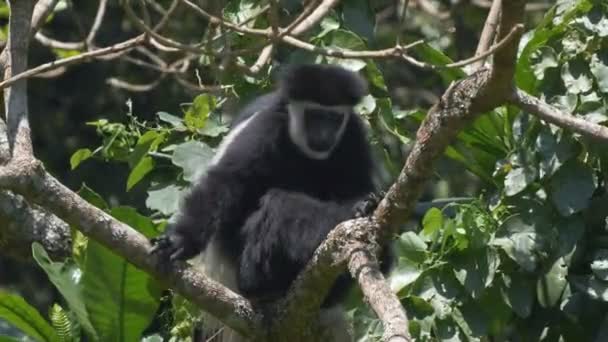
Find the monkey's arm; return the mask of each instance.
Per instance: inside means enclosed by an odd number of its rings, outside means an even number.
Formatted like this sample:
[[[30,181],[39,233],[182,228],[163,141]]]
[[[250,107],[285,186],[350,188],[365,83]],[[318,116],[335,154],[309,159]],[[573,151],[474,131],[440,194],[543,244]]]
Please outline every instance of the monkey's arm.
[[[210,170],[191,190],[189,194],[184,198],[181,210],[175,222],[170,223],[164,234],[152,240],[154,245],[153,252],[166,256],[172,261],[176,259],[188,259],[193,257],[206,247],[213,234],[223,227],[230,225],[230,221],[240,212],[244,194],[243,185],[239,182],[239,178],[228,174],[223,174],[216,170]]]
[[[261,130],[255,126],[264,125],[274,127],[265,123],[266,118],[262,117],[250,123],[251,127],[242,130],[237,136],[224,138],[229,142],[218,158],[217,164],[212,166],[191,189],[190,193],[184,198],[176,222],[172,223],[164,234],[153,240],[154,248],[152,252],[164,255],[170,260],[191,258],[204,249],[209,241],[219,229],[238,229],[238,223],[242,221],[245,210],[264,188],[265,180],[269,171],[261,167],[268,164],[268,159],[272,157],[272,147],[276,135],[272,129]],[[239,234],[235,231],[229,233]]]

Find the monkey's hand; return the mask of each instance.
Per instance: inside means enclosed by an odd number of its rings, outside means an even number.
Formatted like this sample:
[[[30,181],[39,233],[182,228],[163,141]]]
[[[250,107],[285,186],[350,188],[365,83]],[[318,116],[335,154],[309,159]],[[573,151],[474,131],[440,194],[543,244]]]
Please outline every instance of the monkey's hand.
[[[199,243],[199,239],[183,234],[173,226],[169,226],[163,234],[150,240],[153,246],[149,253],[157,255],[161,263],[169,263],[178,260],[186,260],[195,256],[200,252],[202,244]]]
[[[353,208],[355,218],[360,218],[367,217],[373,214],[373,212],[376,208],[384,196],[385,194],[384,190],[377,193],[373,192],[369,194],[363,199],[356,203]]]

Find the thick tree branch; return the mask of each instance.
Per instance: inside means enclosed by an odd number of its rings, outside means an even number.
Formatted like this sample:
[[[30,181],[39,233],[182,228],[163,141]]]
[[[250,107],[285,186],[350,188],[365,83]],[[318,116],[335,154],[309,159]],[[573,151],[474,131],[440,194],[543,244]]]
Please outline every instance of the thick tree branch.
[[[370,251],[368,243],[353,250],[349,258],[348,267],[351,274],[357,280],[367,302],[372,308],[384,325],[384,330],[383,339],[390,342],[411,341],[408,329],[408,320],[403,307],[397,297],[393,293],[388,283],[381,272],[375,255],[375,251]]]
[[[521,30],[516,38],[496,52],[493,65],[489,71],[481,70],[462,80],[452,84],[446,91],[437,104],[431,108],[417,133],[417,139],[397,180],[389,190],[373,215],[388,236],[395,231],[396,227],[410,215],[426,183],[431,176],[434,162],[453,140],[460,130],[482,113],[505,103],[510,94],[515,66],[515,58]],[[501,39],[523,22],[523,8],[526,1],[512,0],[502,2],[502,13],[510,13],[502,16],[501,27],[505,34],[498,37]]]
[[[8,140],[10,147],[11,155],[30,156],[34,153],[30,136],[30,129],[27,117],[28,113],[27,92],[27,84],[24,79],[21,81],[17,80],[11,87],[4,90],[5,108],[7,128]],[[5,67],[4,76],[6,78],[22,73],[27,69],[27,53],[29,46],[29,37],[32,14],[36,0],[11,0],[9,3],[11,14],[9,21],[9,35],[7,47],[8,57]]]
[[[18,119],[19,125],[16,125],[16,141],[11,160],[0,167],[0,188],[13,191],[25,197],[30,203],[34,203],[52,212],[66,222],[78,228],[85,234],[125,257],[129,262],[153,275],[236,330],[250,336],[260,333],[260,315],[254,310],[249,301],[215,282],[205,277],[184,263],[177,263],[166,273],[159,273],[155,258],[149,255],[150,244],[148,239],[131,228],[115,219],[105,212],[88,203],[46,172],[39,161],[35,160],[31,150],[19,146],[21,139],[29,140],[29,130],[23,130],[27,125],[27,99],[26,78],[14,80],[11,86],[5,90],[5,101],[8,102],[6,111],[9,123]],[[18,72],[25,70],[28,48],[30,21],[34,5],[34,0],[12,0],[9,37],[9,75],[11,70]],[[11,135],[11,128],[9,124],[9,144]],[[145,39],[143,35],[135,41]]]
[[[389,291],[383,290],[380,296],[376,295],[373,289],[386,288],[384,281],[372,270],[362,275],[355,266],[361,263],[362,257],[353,246],[370,246],[376,241],[386,241],[396,232],[399,225],[404,222],[413,210],[426,183],[433,174],[433,165],[461,130],[481,114],[506,102],[509,92],[503,90],[511,88],[515,62],[515,54],[522,32],[518,27],[524,16],[520,14],[519,18],[506,16],[501,25],[507,33],[499,37],[502,41],[511,31],[516,36],[496,52],[502,65],[493,65],[493,69],[480,71],[450,86],[435,106],[430,109],[417,134],[416,142],[401,173],[373,214],[372,224],[361,224],[359,220],[342,223],[330,233],[329,237],[316,251],[314,257],[297,279],[284,303],[283,309],[286,314],[281,326],[305,325],[305,323],[293,321],[293,311],[297,307],[295,303],[309,303],[309,306],[299,307],[299,318],[307,317],[307,311],[312,311],[325,293],[347,260],[354,277],[358,280],[368,300],[374,301],[371,306],[383,320],[388,334],[400,338],[409,338],[406,331],[400,330],[407,320],[402,310],[398,310],[398,299]],[[503,13],[523,14],[524,1],[503,2]],[[307,289],[314,288],[314,294]],[[388,306],[390,311],[384,310]]]
[[[608,144],[608,128],[588,121],[584,119],[565,113],[541,100],[520,90],[514,90],[511,95],[511,102],[515,105],[519,107],[527,113],[534,115],[541,119],[554,124],[558,126],[578,133]]]
[[[52,257],[63,258],[71,255],[71,237],[69,225],[62,221],[54,215],[49,213],[37,206],[33,206],[26,202],[24,198],[9,191],[0,191],[0,246],[2,253],[20,259],[31,259],[31,244],[38,241]]]
[[[152,275],[213,315],[232,328],[248,336],[254,336],[261,333],[261,316],[254,309],[248,300],[203,275],[183,262],[175,263],[165,272],[160,272],[156,259],[149,254],[151,246],[147,238],[125,224],[116,220],[112,216],[88,203],[45,171],[40,162],[32,159],[27,160],[20,158],[0,168],[0,187],[12,190],[23,195],[30,201],[52,212],[64,221],[77,228],[84,234],[97,241],[118,254],[137,267]]]

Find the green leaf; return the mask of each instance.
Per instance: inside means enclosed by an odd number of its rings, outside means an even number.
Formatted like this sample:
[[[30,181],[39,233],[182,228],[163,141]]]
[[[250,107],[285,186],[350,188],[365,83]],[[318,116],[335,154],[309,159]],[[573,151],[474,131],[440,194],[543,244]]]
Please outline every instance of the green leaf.
[[[589,167],[577,161],[573,161],[566,164],[560,169],[550,181],[549,192],[553,203],[562,216],[569,216],[582,210],[588,207],[592,195],[596,187],[596,180],[592,171]]]
[[[89,315],[85,307],[85,302],[79,284],[81,277],[81,270],[73,265],[61,262],[53,262],[40,244],[34,243],[32,246],[33,257],[38,264],[45,272],[51,281],[66,301],[71,311],[75,314],[76,318],[80,324],[90,336],[95,340],[97,339],[97,333],[93,327],[89,318]]]
[[[376,100],[376,107],[378,111],[379,120],[386,130],[400,140],[403,145],[410,143],[410,139],[406,136],[407,132],[403,132],[399,122],[395,118],[390,98],[381,98]]]
[[[320,24],[321,30],[319,33],[315,35],[315,39],[317,39],[321,38],[325,36],[329,33],[336,30],[340,27],[340,23],[338,21],[335,17],[331,15],[326,15],[322,20]]]
[[[600,280],[604,281],[608,281],[608,249],[599,249],[595,254],[594,259],[591,264],[591,269],[595,277]]]
[[[579,243],[584,236],[585,230],[585,222],[582,217],[576,215],[567,219],[558,221],[556,226],[558,237],[558,247],[557,251],[559,256],[563,257],[567,265],[570,266],[572,257],[580,247]]]
[[[155,163],[151,157],[147,156],[142,158],[139,162],[131,171],[128,177],[126,190],[128,191],[139,182],[150,172],[154,169]]]
[[[557,54],[555,52],[552,48],[547,46],[543,46],[533,53],[532,54],[533,65],[532,67],[534,74],[538,80],[543,80],[545,75],[546,70],[551,68],[555,68],[559,66]]]
[[[157,112],[157,115],[161,121],[166,122],[172,125],[176,130],[181,131],[187,130],[182,119],[166,112]]]
[[[40,314],[36,309],[28,304],[22,297],[4,292],[0,290],[0,318],[6,321],[22,331],[30,337],[38,341],[59,341],[59,338],[51,326]]]
[[[438,341],[445,342],[459,342],[464,340],[464,336],[460,335],[460,330],[456,324],[456,323],[451,320],[435,320],[435,329]]]
[[[560,169],[562,165],[576,156],[576,149],[573,141],[563,136],[558,139],[555,135],[553,135],[547,127],[543,126],[542,130],[538,135],[536,141],[536,145],[540,159],[540,177],[543,178],[552,176]]]
[[[364,115],[368,115],[372,113],[376,108],[377,104],[376,102],[376,98],[371,95],[367,95],[359,102],[355,108],[355,113],[360,113]]]
[[[211,137],[213,138],[218,137],[228,132],[230,130],[229,129],[228,125],[218,123],[216,120],[209,119],[211,120],[208,120],[203,128],[197,130],[198,133],[204,136]]]
[[[591,59],[590,69],[592,74],[593,74],[601,92],[608,94],[608,53],[605,49],[593,55]]]
[[[431,237],[441,229],[443,225],[443,215],[440,209],[436,208],[430,208],[426,213],[423,218],[422,225],[423,225],[423,229],[422,233],[427,237]]]
[[[414,48],[416,54],[420,56],[421,61],[429,63],[433,65],[444,65],[449,64],[453,62],[449,57],[439,50],[435,49],[430,45],[425,43],[419,45]],[[466,76],[466,73],[460,68],[440,68],[438,71],[441,76],[443,80],[444,85],[449,85],[451,82]]]
[[[331,36],[331,40],[330,45],[336,48],[340,49],[358,50],[362,50],[366,48],[365,42],[358,36],[355,33],[340,29],[332,32],[330,36]]]
[[[416,264],[405,258],[399,258],[397,265],[393,268],[389,277],[389,281],[391,289],[396,293],[400,292],[402,289],[416,281],[422,273],[422,271]]]
[[[73,170],[78,167],[81,163],[89,158],[93,155],[92,151],[90,149],[84,148],[86,149],[80,149],[78,150],[71,156],[70,161],[71,169]]]
[[[571,279],[572,282],[577,289],[583,292],[591,298],[593,299],[600,300],[604,302],[608,302],[608,282],[601,281],[592,276],[572,276]]]
[[[196,97],[190,107],[185,114],[184,121],[189,129],[194,131],[204,127],[206,122],[209,115],[216,107],[216,99],[212,96],[207,94],[203,94]]]
[[[158,334],[154,334],[154,335],[143,337],[145,338],[142,338],[141,342],[163,342],[164,340],[162,336]]]
[[[49,317],[52,325],[59,337],[60,341],[64,342],[79,341],[81,340],[79,332],[80,327],[71,320],[69,313],[64,310],[61,306],[57,304],[53,304],[49,312]]]
[[[133,151],[129,156],[128,161],[131,168],[137,167],[141,160],[146,157],[149,151],[153,151],[157,149],[160,144],[164,141],[165,135],[161,133],[155,131],[149,130],[139,138],[135,147]]]
[[[342,12],[344,25],[345,27],[370,41],[374,38],[375,16],[370,7],[370,2],[366,0],[350,0],[342,3]]]
[[[110,213],[113,217],[128,225],[144,235],[149,238],[153,237],[157,234],[154,223],[149,217],[139,214],[136,209],[126,206],[119,206],[112,209]]]
[[[537,297],[540,305],[546,308],[552,307],[559,303],[563,292],[567,285],[568,281],[566,277],[568,274],[568,268],[563,258],[558,258],[553,264],[552,266],[545,274],[540,276],[537,282]]]
[[[419,263],[424,261],[427,248],[427,244],[417,235],[413,232],[407,232],[402,234],[396,243],[397,252],[399,256],[404,256],[411,260]]]
[[[109,206],[105,200],[98,194],[90,188],[85,184],[83,183],[81,187],[78,191],[78,195],[84,199],[91,204],[100,209],[105,210],[109,208]]]
[[[599,6],[594,6],[592,10],[590,11],[584,16],[580,18],[577,18],[576,22],[581,24],[588,30],[600,37],[608,37],[608,19],[605,14],[606,9]]]
[[[82,284],[86,307],[102,341],[138,341],[154,316],[159,303],[160,291],[152,278],[106,248],[91,239],[88,246],[86,260],[87,265],[82,280]]]
[[[477,337],[488,335],[489,325],[490,325],[489,318],[479,307],[475,302],[467,301],[458,308],[455,308],[453,318],[466,336],[467,336],[469,341],[481,341]]]
[[[22,340],[9,336],[6,336],[0,335],[0,342],[22,342]]]
[[[516,73],[516,84],[522,89],[530,93],[536,94],[536,81],[531,65],[532,54],[540,48],[547,45],[550,40],[555,38],[562,34],[569,28],[570,23],[578,13],[585,12],[591,9],[592,5],[589,1],[567,1],[566,5],[564,1],[558,1],[558,5],[546,13],[545,17],[533,32],[529,35],[525,35],[523,41],[524,41],[517,64]]]
[[[531,184],[535,181],[536,177],[536,172],[528,167],[518,167],[511,169],[507,175],[506,175],[504,184],[505,188],[505,192],[506,196],[513,196],[519,193],[527,188]]]
[[[173,153],[172,160],[173,164],[182,168],[184,172],[184,179],[191,182],[195,180],[196,176],[206,171],[206,170],[215,152],[207,145],[197,141],[189,141],[176,146],[176,147]]]
[[[384,77],[377,65],[373,60],[369,60],[365,69],[365,71],[367,78],[373,86],[377,87],[377,88],[386,92],[388,90],[386,84]]]
[[[179,203],[183,195],[184,189],[175,185],[169,185],[157,190],[152,190],[148,191],[148,196],[146,200],[146,205],[149,209],[159,211],[164,215],[169,216],[178,211]]]
[[[357,72],[361,70],[366,66],[366,62],[362,60],[358,59],[351,58],[347,59],[330,57],[326,57],[328,64],[338,65],[344,68],[352,71]]]
[[[567,88],[569,93],[577,94],[584,93],[592,89],[592,80],[589,74],[590,74],[588,63],[587,63],[580,59],[575,59],[577,60],[570,61],[566,63],[562,66],[561,75],[565,85]]]
[[[504,229],[508,233],[495,238],[492,242],[493,245],[498,246],[503,249],[506,254],[525,270],[529,272],[535,271],[538,263],[538,253],[543,247],[541,239],[536,232],[534,226],[523,221],[521,217],[517,216],[513,216],[504,222]]]
[[[485,289],[492,283],[500,262],[498,255],[493,250],[489,249],[487,251],[483,250],[474,254],[470,252],[464,255],[458,256],[453,262],[454,274],[458,281],[462,284],[472,297],[476,299],[480,298]]]
[[[507,274],[503,273],[502,276],[504,287],[501,288],[504,299],[507,305],[520,317],[525,319],[530,316],[534,302],[534,290],[533,283],[529,278],[522,274],[513,272],[514,273]]]

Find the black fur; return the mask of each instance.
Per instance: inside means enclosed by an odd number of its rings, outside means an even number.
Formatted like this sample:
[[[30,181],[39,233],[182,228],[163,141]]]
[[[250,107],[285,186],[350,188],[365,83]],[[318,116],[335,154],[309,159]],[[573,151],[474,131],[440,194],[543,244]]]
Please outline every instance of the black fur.
[[[236,122],[241,122],[258,112],[227,148],[223,156],[198,182],[184,200],[178,219],[164,235],[154,241],[156,252],[176,260],[191,258],[204,249],[213,237],[227,257],[237,266],[238,289],[246,296],[252,298],[275,298],[283,294],[331,229],[342,221],[356,216],[361,207],[358,203],[374,191],[372,176],[372,158],[361,118],[352,113],[341,140],[327,160],[311,160],[292,143],[288,131],[287,97],[327,104],[353,104],[364,95],[364,83],[354,74],[336,67],[320,66],[301,66],[284,75],[279,90],[258,99],[244,109]],[[335,288],[332,297],[341,291]],[[345,276],[339,283],[344,285]]]
[[[284,92],[284,96],[292,100],[304,100],[318,103],[324,105],[346,105],[355,106],[368,91],[366,82],[358,75],[350,71],[336,66],[328,65],[294,65],[286,68],[280,81],[280,89]]]

